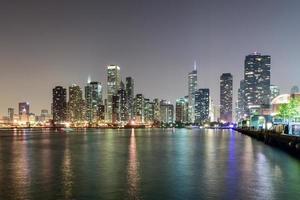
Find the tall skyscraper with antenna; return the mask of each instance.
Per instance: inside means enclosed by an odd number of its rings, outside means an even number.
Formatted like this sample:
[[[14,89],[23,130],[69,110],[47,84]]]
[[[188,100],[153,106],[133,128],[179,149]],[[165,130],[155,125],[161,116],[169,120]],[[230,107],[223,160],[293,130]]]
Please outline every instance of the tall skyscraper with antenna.
[[[197,64],[195,60],[194,64],[194,68],[193,71],[188,74],[188,105],[189,103],[188,110],[188,122],[190,123],[194,123],[195,121],[195,93],[197,89]]]

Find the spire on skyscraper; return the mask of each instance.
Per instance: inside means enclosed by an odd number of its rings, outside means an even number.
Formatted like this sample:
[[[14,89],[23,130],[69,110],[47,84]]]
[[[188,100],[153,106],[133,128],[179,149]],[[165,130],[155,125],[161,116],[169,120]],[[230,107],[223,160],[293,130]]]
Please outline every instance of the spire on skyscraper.
[[[195,59],[194,64],[194,69],[196,72],[197,68],[197,64]]]

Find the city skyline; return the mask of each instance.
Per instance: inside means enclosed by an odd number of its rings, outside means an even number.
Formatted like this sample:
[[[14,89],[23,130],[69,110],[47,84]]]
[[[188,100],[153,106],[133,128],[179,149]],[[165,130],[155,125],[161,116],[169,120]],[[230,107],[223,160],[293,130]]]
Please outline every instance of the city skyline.
[[[14,10],[11,3],[3,3],[4,12],[0,14],[2,20],[6,20],[8,16],[13,16],[7,22],[3,21],[3,31],[0,36],[1,45],[0,66],[2,71],[0,75],[0,89],[2,93],[9,91],[7,95],[2,95],[0,102],[0,115],[7,115],[7,109],[11,107],[17,109],[18,102],[29,102],[31,111],[38,114],[44,108],[50,110],[51,100],[51,90],[57,85],[68,87],[75,83],[83,89],[90,74],[93,81],[101,82],[106,92],[106,66],[110,64],[120,65],[122,78],[129,76],[135,78],[135,94],[141,93],[147,97],[170,100],[174,106],[176,99],[187,95],[187,73],[192,70],[194,59],[198,64],[198,88],[209,88],[214,102],[219,102],[219,76],[223,73],[232,73],[234,80],[234,102],[236,101],[239,82],[243,77],[243,64],[245,56],[255,51],[272,56],[271,71],[272,75],[271,84],[280,86],[281,93],[288,93],[293,85],[300,85],[300,81],[297,76],[300,72],[298,55],[300,48],[296,45],[299,40],[297,22],[299,14],[296,8],[300,3],[292,0],[288,5],[283,2],[259,1],[259,7],[246,2],[229,1],[235,4],[236,8],[232,11],[229,4],[221,3],[217,5],[203,1],[191,1],[185,4],[153,1],[154,3],[145,2],[137,3],[135,7],[122,3],[115,6],[115,16],[107,17],[108,11],[114,4],[93,2],[85,5],[87,12],[77,2],[66,8],[66,1],[56,7],[50,1],[44,5],[30,1],[27,5],[22,4],[16,4]],[[56,16],[51,15],[51,9],[56,9]],[[138,19],[138,15],[143,16],[143,21]],[[176,16],[178,10],[182,15]],[[249,27],[255,27],[252,31]],[[84,32],[79,30],[85,28]]]

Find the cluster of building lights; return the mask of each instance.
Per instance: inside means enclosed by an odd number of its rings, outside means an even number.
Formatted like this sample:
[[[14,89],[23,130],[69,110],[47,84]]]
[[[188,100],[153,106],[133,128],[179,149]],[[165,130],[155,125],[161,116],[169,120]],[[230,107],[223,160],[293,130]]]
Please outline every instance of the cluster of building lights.
[[[120,71],[120,67],[116,65],[111,65],[107,66],[107,84],[106,99],[103,95],[103,85],[99,82],[89,80],[83,91],[78,85],[72,85],[67,89],[59,85],[53,89],[52,96],[51,114],[46,110],[42,110],[40,117],[29,112],[29,103],[19,103],[19,113],[15,113],[13,108],[8,108],[8,116],[3,118],[0,122],[3,126],[47,126],[86,127],[133,126],[161,126],[166,127],[182,125],[188,125],[211,126],[211,122],[227,123],[237,122],[244,123],[245,120],[249,127],[252,120],[256,115],[257,121],[265,121],[264,128],[269,128],[272,124],[268,117],[276,115],[276,103],[271,101],[280,96],[280,91],[278,87],[270,84],[271,80],[271,57],[267,55],[262,55],[258,53],[245,56],[245,65],[244,78],[240,83],[240,87],[238,91],[238,97],[234,117],[232,108],[233,100],[233,76],[229,73],[223,73],[220,77],[220,103],[216,105],[211,98],[209,88],[198,88],[197,77],[197,66],[195,62],[194,68],[188,75],[188,86],[187,95],[176,100],[175,106],[168,101],[155,98],[151,100],[142,94],[135,94],[134,87],[134,79],[131,77],[126,77],[123,82]],[[298,88],[294,87],[292,93],[296,94]],[[219,126],[215,123],[214,126]]]

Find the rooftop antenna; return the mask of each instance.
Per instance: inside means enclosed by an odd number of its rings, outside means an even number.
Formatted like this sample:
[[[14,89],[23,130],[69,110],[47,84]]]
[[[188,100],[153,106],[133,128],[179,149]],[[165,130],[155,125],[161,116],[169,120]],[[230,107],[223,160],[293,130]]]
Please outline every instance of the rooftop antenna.
[[[198,70],[197,69],[197,64],[195,59],[194,64],[194,71]]]
[[[88,78],[87,82],[88,84],[91,83],[91,75],[89,75]]]

